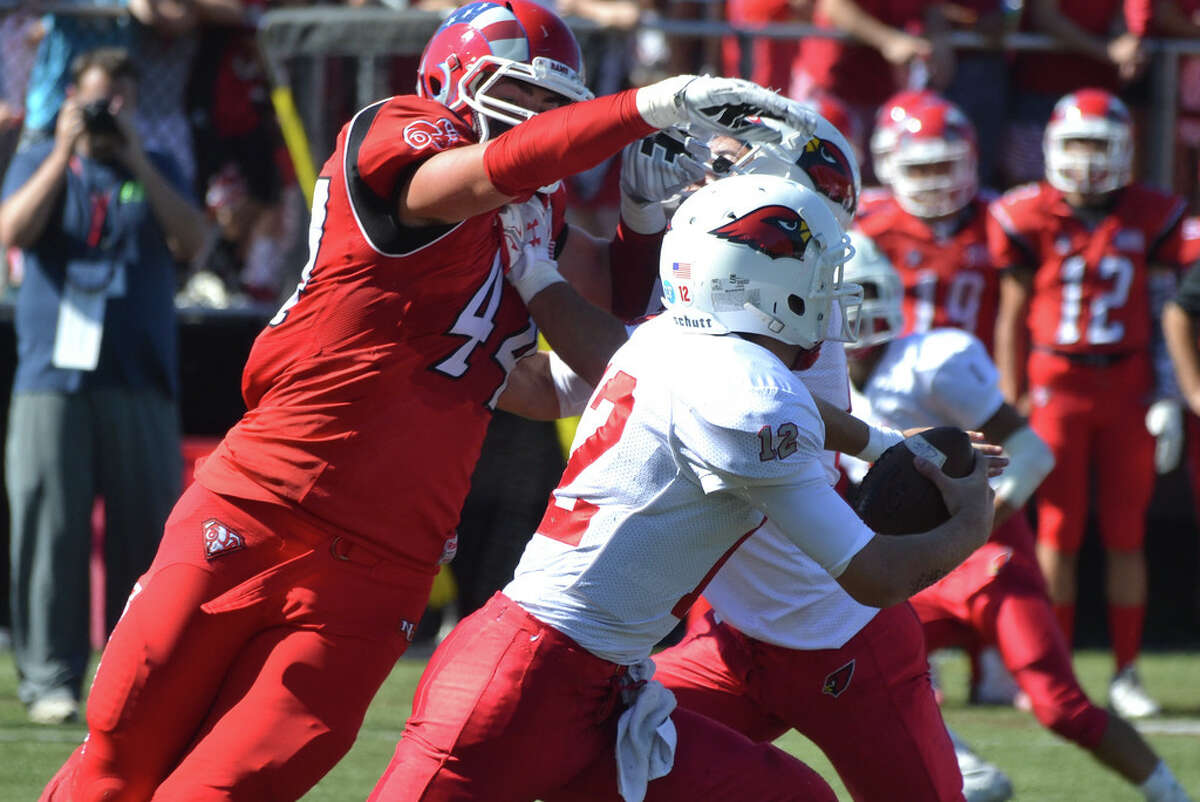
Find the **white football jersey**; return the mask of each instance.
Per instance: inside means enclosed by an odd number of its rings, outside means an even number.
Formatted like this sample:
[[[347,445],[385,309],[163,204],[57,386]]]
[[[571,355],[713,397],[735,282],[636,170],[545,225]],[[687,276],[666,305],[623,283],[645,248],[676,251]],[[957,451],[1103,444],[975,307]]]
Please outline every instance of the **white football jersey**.
[[[762,523],[764,516],[754,505],[755,487],[786,487],[825,506],[832,495],[821,460],[825,429],[809,391],[783,363],[766,350],[740,337],[691,333],[676,326],[669,311],[642,325],[615,355],[579,423],[568,467],[505,592],[537,618],[555,627],[598,656],[624,665],[639,661],[669,632],[729,554]],[[792,536],[828,572],[836,576],[873,535],[850,512],[834,526],[815,525]]]
[[[854,414],[870,422],[898,429],[948,425],[977,430],[996,413],[1005,400],[998,386],[998,371],[981,342],[972,334],[955,328],[942,328],[900,337],[890,342],[862,392],[852,389]],[[862,461],[847,457],[843,464],[851,478],[860,481],[868,466]]]
[[[712,605],[717,616],[750,637],[782,647],[801,650],[838,649],[859,632],[877,613],[879,609],[862,605],[849,596],[827,571],[798,547],[769,520],[734,553],[703,592],[706,600]],[[846,410],[850,408],[851,399],[845,352],[840,342],[826,342],[816,363],[810,369],[796,373],[813,395]],[[825,450],[822,455],[830,486],[838,482],[837,454]]]

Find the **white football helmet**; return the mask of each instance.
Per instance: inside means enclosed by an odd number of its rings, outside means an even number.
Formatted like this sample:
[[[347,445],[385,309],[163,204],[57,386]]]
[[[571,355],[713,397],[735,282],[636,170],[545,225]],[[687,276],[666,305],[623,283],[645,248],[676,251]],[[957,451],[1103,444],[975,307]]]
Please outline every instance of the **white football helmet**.
[[[899,132],[888,160],[888,173],[897,202],[906,212],[920,218],[931,219],[952,215],[969,204],[978,191],[977,146],[974,126],[956,104],[934,97],[911,111],[898,126]]]
[[[870,347],[888,342],[899,335],[904,326],[903,302],[904,290],[901,278],[889,259],[870,238],[855,230],[851,235],[855,253],[844,266],[844,280],[861,285],[863,296],[861,304],[852,311],[856,319],[851,323],[858,332],[858,340],[845,346],[850,350]]]
[[[852,224],[861,190],[861,174],[853,146],[833,124],[819,115],[814,115],[816,122],[813,135],[806,138],[798,131],[784,124],[770,121],[764,123],[781,131],[782,137],[778,143],[756,143],[732,165],[731,171],[739,174],[774,175],[788,178],[816,192],[826,201],[839,224],[845,229]]]
[[[1076,192],[1084,194],[1103,194],[1123,187],[1131,182],[1133,149],[1131,116],[1124,103],[1111,93],[1098,89],[1083,89],[1063,97],[1057,102],[1044,134],[1043,150],[1047,181],[1062,192]],[[1070,147],[1066,144],[1072,140],[1102,140],[1107,144],[1103,152],[1090,152]]]
[[[660,270],[666,314],[685,330],[706,334],[745,333],[759,334],[810,350],[826,338],[833,302],[841,306],[843,324],[838,341],[853,341],[855,333],[848,323],[861,299],[861,288],[841,281],[842,266],[854,250],[821,196],[795,182],[778,176],[736,175],[707,185],[686,199],[675,213],[661,247]]]

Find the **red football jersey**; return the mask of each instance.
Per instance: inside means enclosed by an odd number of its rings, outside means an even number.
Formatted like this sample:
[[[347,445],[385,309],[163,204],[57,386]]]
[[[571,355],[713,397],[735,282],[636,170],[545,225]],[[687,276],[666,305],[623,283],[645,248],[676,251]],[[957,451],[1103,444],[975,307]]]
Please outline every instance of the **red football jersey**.
[[[905,334],[943,327],[954,327],[968,331],[981,340],[991,353],[998,298],[999,275],[992,265],[987,244],[986,220],[987,200],[978,195],[970,204],[957,226],[943,234],[923,220],[907,212],[892,198],[872,204],[857,221],[858,228],[879,246],[899,272],[904,286]]]
[[[1067,353],[1131,353],[1149,348],[1152,322],[1148,286],[1148,266],[1152,263],[1178,266],[1188,247],[1180,224],[1185,208],[1184,199],[1135,183],[1123,190],[1112,211],[1091,227],[1066,202],[1061,192],[1042,182],[1012,189],[993,204],[988,219],[988,241],[994,263],[1000,268],[1026,268],[1035,270],[1028,319],[1032,345]]]
[[[431,572],[456,525],[492,409],[516,360],[535,350],[536,330],[518,294],[505,281],[499,256],[500,232],[494,211],[453,224],[408,229],[395,218],[396,188],[419,163],[439,151],[472,143],[475,134],[440,103],[403,95],[365,107],[344,128],[315,185],[308,258],[298,288],[257,338],[245,368],[242,389],[248,410],[197,474],[198,482],[217,493],[289,503],[331,528]]]

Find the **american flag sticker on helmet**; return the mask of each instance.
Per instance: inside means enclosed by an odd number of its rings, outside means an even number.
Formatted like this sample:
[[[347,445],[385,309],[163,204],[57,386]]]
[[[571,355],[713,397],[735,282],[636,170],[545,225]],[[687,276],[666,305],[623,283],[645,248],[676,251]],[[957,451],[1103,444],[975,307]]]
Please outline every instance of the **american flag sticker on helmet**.
[[[691,279],[691,263],[685,263],[675,262],[672,266],[672,273],[675,278],[680,279]]]

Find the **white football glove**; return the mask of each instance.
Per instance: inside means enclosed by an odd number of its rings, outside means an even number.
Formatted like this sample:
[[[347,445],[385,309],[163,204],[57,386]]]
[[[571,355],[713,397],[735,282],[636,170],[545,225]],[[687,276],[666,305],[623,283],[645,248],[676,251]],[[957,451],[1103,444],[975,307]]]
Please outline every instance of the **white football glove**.
[[[1175,469],[1180,461],[1184,443],[1183,415],[1180,403],[1171,399],[1160,399],[1151,405],[1145,417],[1146,428],[1156,438],[1155,455],[1155,467],[1158,474],[1165,474]]]
[[[504,250],[505,278],[516,290],[526,304],[545,287],[565,280],[558,271],[556,262],[553,257],[552,212],[549,200],[536,193],[532,198],[522,203],[510,203],[499,209],[499,222],[502,229],[502,246]]]
[[[760,117],[776,118],[800,131],[805,138],[810,137],[815,127],[815,112],[747,80],[706,76],[680,75],[638,89],[636,97],[638,110],[647,123],[657,128],[682,127],[699,138],[706,140],[713,135],[727,135],[746,142],[779,141],[779,132],[761,123]]]
[[[707,172],[703,159],[708,150],[686,134],[678,131],[663,131],[627,145],[623,151],[620,178],[622,220],[635,231],[642,234],[653,234],[665,229],[667,220],[663,202],[673,198],[688,186],[703,180]]]

